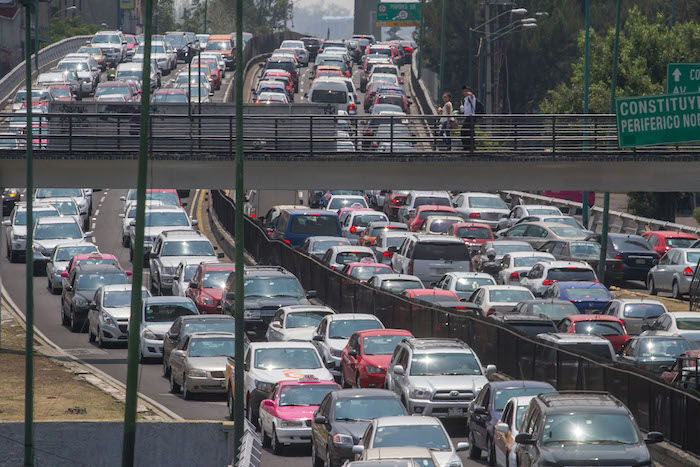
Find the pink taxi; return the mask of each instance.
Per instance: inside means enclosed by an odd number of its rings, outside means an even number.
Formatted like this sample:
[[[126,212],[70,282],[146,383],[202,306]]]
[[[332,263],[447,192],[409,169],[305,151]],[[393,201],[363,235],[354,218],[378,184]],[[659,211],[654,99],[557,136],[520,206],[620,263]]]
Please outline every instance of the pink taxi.
[[[259,415],[259,422],[264,446],[271,446],[274,454],[281,454],[285,444],[302,444],[311,443],[311,425],[313,414],[318,408],[325,396],[330,392],[342,389],[333,381],[323,381],[311,376],[305,376],[297,380],[279,381],[273,388],[270,399],[261,400]]]

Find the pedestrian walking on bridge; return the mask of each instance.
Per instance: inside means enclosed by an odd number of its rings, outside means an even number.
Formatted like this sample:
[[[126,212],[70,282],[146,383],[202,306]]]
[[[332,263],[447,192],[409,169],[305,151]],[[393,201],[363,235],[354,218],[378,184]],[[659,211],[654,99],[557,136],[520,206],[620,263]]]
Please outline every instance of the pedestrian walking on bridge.
[[[476,112],[477,99],[469,87],[465,85],[462,87],[463,93],[463,102],[460,107],[460,111],[464,116],[464,120],[462,124],[461,132],[463,149],[468,150],[472,149],[471,144],[473,140],[472,136],[474,128],[474,116]]]
[[[442,136],[444,145],[446,150],[451,150],[451,141],[450,134],[452,129],[456,127],[456,121],[453,115],[453,106],[451,102],[452,95],[449,91],[442,94],[443,105],[438,108],[438,114],[441,115],[439,122],[440,126],[440,130],[438,132],[438,136]]]

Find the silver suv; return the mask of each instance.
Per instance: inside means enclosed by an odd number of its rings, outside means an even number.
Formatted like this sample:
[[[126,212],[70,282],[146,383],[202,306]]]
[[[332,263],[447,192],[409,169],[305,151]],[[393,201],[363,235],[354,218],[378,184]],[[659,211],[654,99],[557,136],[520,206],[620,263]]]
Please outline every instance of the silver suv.
[[[210,241],[200,231],[185,229],[183,230],[171,230],[160,233],[154,241],[149,260],[150,272],[150,286],[152,293],[160,295],[172,291],[173,282],[179,263],[184,260],[194,263],[216,261],[223,257],[223,253],[216,254],[215,250]]]
[[[125,37],[121,31],[98,31],[88,43],[93,46],[100,48],[110,63],[115,65],[125,60],[127,56],[127,43]]]
[[[469,346],[458,339],[438,338],[414,338],[402,341],[396,348],[387,369],[386,387],[398,395],[408,410],[409,414],[429,415],[441,418],[465,417],[470,403],[488,381],[486,376],[496,371],[495,365],[490,365],[484,370],[479,359]]]

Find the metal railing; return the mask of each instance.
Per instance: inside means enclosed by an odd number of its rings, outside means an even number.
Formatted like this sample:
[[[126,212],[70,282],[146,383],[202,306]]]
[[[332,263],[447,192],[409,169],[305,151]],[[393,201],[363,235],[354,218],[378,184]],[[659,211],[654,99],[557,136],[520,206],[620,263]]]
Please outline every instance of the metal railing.
[[[480,357],[483,364],[496,364],[500,372],[517,379],[535,379],[549,382],[559,390],[596,390],[609,392],[626,404],[643,430],[664,432],[667,439],[689,452],[700,455],[700,393],[667,384],[652,374],[618,363],[606,363],[591,355],[578,353],[525,336],[507,325],[502,325],[490,319],[452,312],[410,301],[400,296],[376,289],[330,269],[310,257],[300,253],[281,241],[271,240],[260,226],[246,217],[244,228],[245,249],[260,263],[282,266],[297,276],[306,290],[316,290],[320,300],[338,312],[355,312],[374,313],[387,327],[408,329],[417,337],[439,337],[458,338],[469,344]],[[212,191],[213,211],[227,231],[233,232],[235,205],[222,191]]]
[[[248,419],[244,419],[245,425],[245,429],[241,440],[239,452],[237,457],[231,465],[235,467],[258,467],[261,465],[262,449],[262,442],[256,431],[255,427]]]
[[[319,115],[293,115],[291,107],[265,108],[250,106],[245,117],[244,149],[248,158],[254,155],[310,158],[326,156],[338,159],[393,156],[428,156],[442,160],[460,160],[465,157],[495,160],[543,160],[548,161],[627,158],[635,160],[691,160],[700,154],[700,145],[662,146],[633,150],[618,148],[614,115],[482,115],[473,117],[473,122],[464,129],[453,130],[447,135],[439,134],[440,116],[338,116],[334,105],[319,106]],[[36,155],[40,158],[43,151],[56,151],[75,156],[88,152],[90,158],[113,157],[112,154],[95,154],[96,150],[117,151],[124,158],[134,158],[138,149],[139,121],[136,103],[109,103],[94,102],[95,113],[86,112],[84,105],[80,111],[47,113],[36,116],[35,133],[41,133],[42,143],[37,145]],[[165,157],[185,153],[191,158],[232,158],[235,138],[235,119],[232,111],[224,104],[203,107],[204,114],[187,115],[187,104],[153,107],[150,119],[149,145],[152,157]],[[26,142],[20,116],[0,113],[0,137],[17,139],[19,148]],[[71,103],[51,103],[51,109],[74,109]]]

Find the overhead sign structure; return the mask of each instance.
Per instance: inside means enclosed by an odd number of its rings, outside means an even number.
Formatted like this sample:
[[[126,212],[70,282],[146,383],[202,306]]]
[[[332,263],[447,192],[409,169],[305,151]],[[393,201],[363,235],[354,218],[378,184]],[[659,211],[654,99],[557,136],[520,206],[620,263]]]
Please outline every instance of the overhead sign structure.
[[[700,63],[669,63],[667,67],[667,93],[670,94],[700,92]]]
[[[620,148],[691,142],[700,140],[700,92],[684,94],[673,94],[617,99],[616,104],[616,110],[618,138]]]
[[[421,17],[420,3],[416,2],[382,2],[377,4],[377,27],[416,27],[420,25]]]

